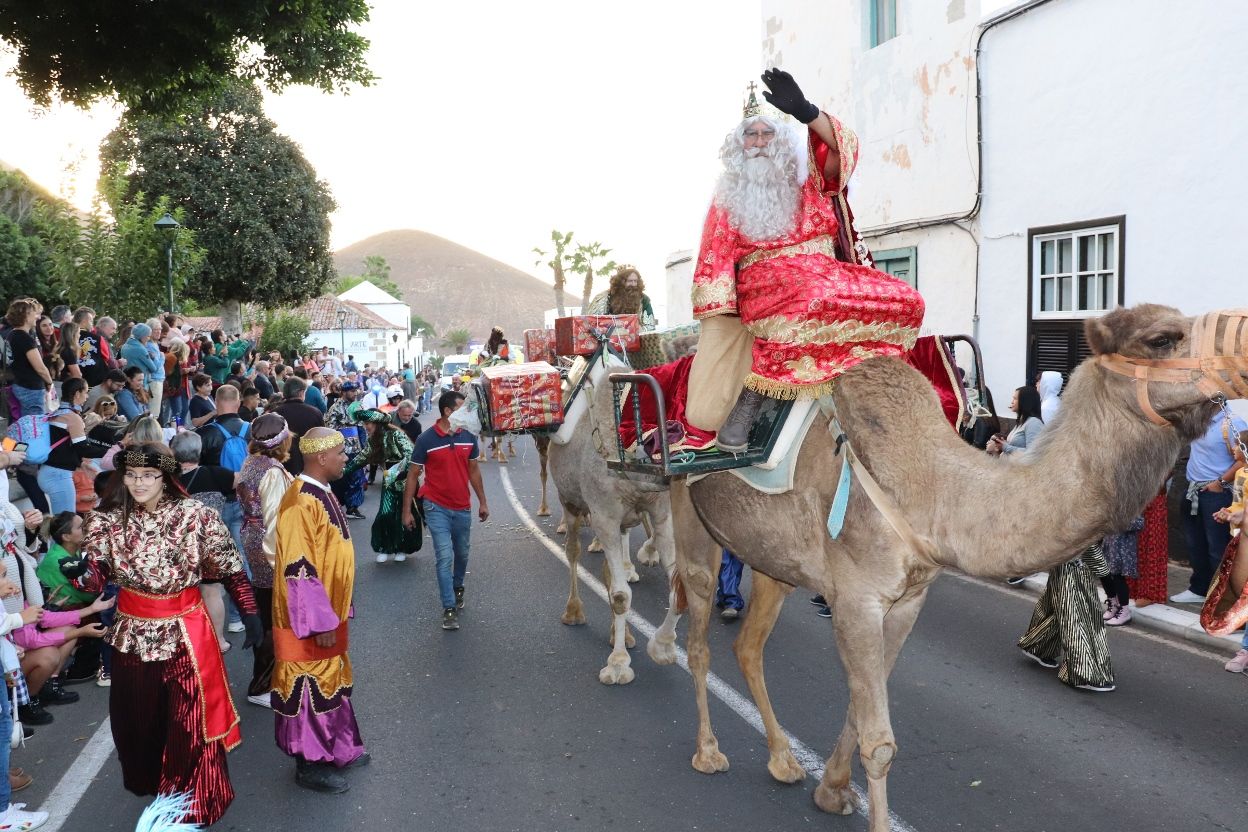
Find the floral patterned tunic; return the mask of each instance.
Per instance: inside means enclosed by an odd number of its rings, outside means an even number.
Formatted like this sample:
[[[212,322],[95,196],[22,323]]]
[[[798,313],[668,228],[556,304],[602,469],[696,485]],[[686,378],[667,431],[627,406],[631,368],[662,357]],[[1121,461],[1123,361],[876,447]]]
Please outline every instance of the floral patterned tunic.
[[[137,507],[123,526],[120,509],[92,512],[86,518],[83,549],[89,571],[76,581],[83,589],[97,593],[110,581],[123,588],[151,595],[173,595],[207,580],[223,580],[243,571],[240,555],[218,513],[192,498],[178,499],[164,497],[153,512]],[[183,643],[179,620],[156,621],[136,619],[119,612],[107,642],[121,652],[134,655],[144,661],[165,661],[173,658]]]

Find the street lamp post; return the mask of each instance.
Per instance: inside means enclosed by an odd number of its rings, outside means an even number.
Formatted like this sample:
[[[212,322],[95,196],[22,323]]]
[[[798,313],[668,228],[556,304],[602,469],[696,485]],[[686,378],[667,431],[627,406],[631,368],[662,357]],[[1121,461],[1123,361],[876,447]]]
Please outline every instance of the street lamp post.
[[[348,314],[346,309],[340,307],[337,312],[337,316],[340,329],[340,361],[345,365],[346,358],[345,347],[345,321]]]
[[[171,314],[175,311],[174,304],[174,296],[172,280],[173,264],[173,254],[174,232],[181,226],[170,213],[166,213],[154,223],[155,228],[165,234],[166,244],[167,283],[168,301],[168,310]]]

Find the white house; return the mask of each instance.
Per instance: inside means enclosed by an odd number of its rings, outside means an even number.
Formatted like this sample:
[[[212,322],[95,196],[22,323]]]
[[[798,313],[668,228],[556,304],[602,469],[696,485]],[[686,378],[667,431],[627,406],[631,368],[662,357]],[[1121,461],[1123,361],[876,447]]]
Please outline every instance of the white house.
[[[763,63],[791,71],[811,99],[853,128],[860,138],[860,162],[849,192],[857,224],[882,268],[917,285],[927,303],[926,332],[974,334],[983,348],[987,378],[999,406],[1040,369],[1070,370],[1085,352],[1082,322],[1117,305],[1151,301],[1175,305],[1187,313],[1243,304],[1243,295],[1204,254],[1237,237],[1248,213],[1242,201],[1248,170],[1239,160],[1248,139],[1248,123],[1234,103],[1248,101],[1248,62],[1241,47],[1248,35],[1248,17],[1211,2],[1145,3],[1128,0],[762,0]]]
[[[390,322],[363,304],[327,295],[312,299],[295,312],[310,321],[309,339],[315,348],[326,347],[338,354],[353,356],[357,366],[362,368],[366,363],[381,364],[392,370],[399,369],[408,354],[408,326]]]

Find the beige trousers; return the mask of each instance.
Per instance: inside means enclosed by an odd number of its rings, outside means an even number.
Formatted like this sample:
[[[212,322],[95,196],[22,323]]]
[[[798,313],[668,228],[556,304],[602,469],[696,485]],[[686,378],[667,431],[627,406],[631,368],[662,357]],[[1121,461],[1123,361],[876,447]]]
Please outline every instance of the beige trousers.
[[[719,431],[742,391],[744,381],[751,369],[754,337],[736,315],[719,315],[702,320],[697,350],[690,370],[689,391],[686,416],[690,424],[704,430]]]

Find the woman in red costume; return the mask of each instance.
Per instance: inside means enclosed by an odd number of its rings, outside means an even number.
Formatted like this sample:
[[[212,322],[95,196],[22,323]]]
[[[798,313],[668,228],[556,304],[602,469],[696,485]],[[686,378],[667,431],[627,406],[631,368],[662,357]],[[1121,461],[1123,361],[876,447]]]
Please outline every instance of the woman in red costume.
[[[100,510],[87,516],[82,559],[63,562],[62,571],[84,590],[100,592],[108,581],[119,586],[116,624],[107,639],[113,648],[110,718],[126,789],[140,795],[189,793],[193,803],[184,821],[209,825],[221,818],[235,795],[227,771],[226,753],[240,743],[239,717],[231,699],[219,645],[199,591],[201,581],[221,581],[242,612],[247,635],[243,647],[255,647],[264,634],[240,556],[219,514],[189,497],[176,479],[179,467],[167,446],[148,442],[126,450],[116,456],[117,469],[108,484]]]
[[[732,453],[745,449],[749,431],[765,397],[781,399],[818,398],[831,392],[834,379],[859,361],[876,356],[902,356],[916,340],[925,310],[921,296],[907,284],[871,267],[864,245],[856,240],[844,192],[857,160],[857,139],[851,131],[807,100],[790,74],[774,69],[763,74],[766,100],[780,112],[768,111],[751,94],[741,123],[730,133],[720,153],[724,166],[706,222],[694,274],[693,315],[704,322],[717,316],[736,316],[754,338],[752,364],[739,399],[719,431],[718,446]],[[807,126],[805,130],[785,119],[785,114]]]

